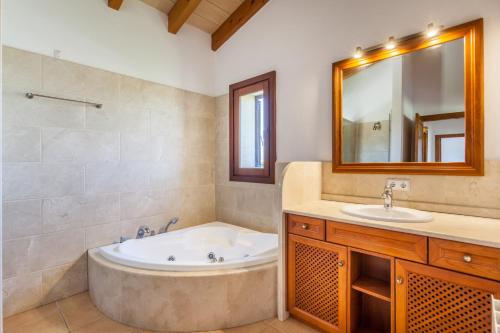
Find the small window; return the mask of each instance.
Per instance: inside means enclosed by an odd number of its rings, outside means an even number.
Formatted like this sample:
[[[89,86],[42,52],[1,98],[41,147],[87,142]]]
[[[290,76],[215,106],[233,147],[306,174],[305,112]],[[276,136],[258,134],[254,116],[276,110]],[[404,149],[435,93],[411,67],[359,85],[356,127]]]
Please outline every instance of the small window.
[[[261,183],[274,183],[276,153],[275,140],[275,90],[276,72],[270,72],[241,82],[230,85],[230,166],[230,180]]]

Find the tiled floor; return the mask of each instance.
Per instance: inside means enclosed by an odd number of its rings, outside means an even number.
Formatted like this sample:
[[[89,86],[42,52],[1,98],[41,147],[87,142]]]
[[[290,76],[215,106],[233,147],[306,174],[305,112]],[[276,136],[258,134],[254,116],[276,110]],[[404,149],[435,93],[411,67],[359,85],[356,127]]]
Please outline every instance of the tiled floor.
[[[91,302],[87,293],[82,293],[60,301],[35,309],[9,317],[4,319],[4,333],[146,333],[152,331],[142,330],[123,325],[104,316]],[[293,319],[282,322],[276,319],[272,319],[246,326],[224,330],[214,331],[210,333],[320,333],[317,331],[308,327]]]

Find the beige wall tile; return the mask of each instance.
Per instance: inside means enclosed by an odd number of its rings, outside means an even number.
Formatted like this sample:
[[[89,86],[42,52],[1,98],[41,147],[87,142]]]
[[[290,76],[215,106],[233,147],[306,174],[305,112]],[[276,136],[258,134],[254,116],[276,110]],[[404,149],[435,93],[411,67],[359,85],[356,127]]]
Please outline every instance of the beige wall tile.
[[[111,193],[107,194],[91,194],[79,196],[70,196],[48,199],[44,199],[42,203],[43,221],[43,232],[46,233],[81,227],[90,226],[118,221],[120,216],[120,199],[118,193]]]
[[[4,200],[14,200],[45,197],[50,197],[79,194],[83,194],[83,167],[78,165],[51,163],[18,163],[14,164],[4,164],[4,183]]]
[[[42,284],[42,276],[41,272],[34,273],[3,280],[3,316],[9,316],[19,312],[39,306],[41,304]]]
[[[120,139],[120,157],[122,161],[151,161],[153,153],[152,144],[152,137],[145,132],[133,132],[129,133],[122,133]]]
[[[141,131],[146,131],[149,127],[149,113],[145,109],[128,105],[121,105],[117,102],[105,102],[100,110],[93,107],[87,107],[85,111],[86,119],[86,128],[89,129],[116,132]]]
[[[30,265],[29,267],[30,250],[34,242],[34,238],[22,238],[24,239],[19,239],[7,241],[4,241],[2,245],[3,246],[2,251],[2,264],[3,272],[2,270],[3,279],[5,279],[23,275],[25,275],[31,272]]]
[[[42,69],[43,87],[46,91],[63,97],[72,98],[81,98],[97,102],[114,101],[118,100],[119,88],[119,82],[120,76],[117,74],[49,57],[42,57]]]
[[[7,128],[3,130],[3,162],[40,162],[41,158],[41,132],[39,128],[25,127],[19,128]]]
[[[50,127],[73,128],[83,128],[85,125],[85,108],[83,104],[42,98],[26,99],[24,91],[16,90],[12,92],[3,90],[3,118],[5,126],[35,127],[39,126]]]
[[[86,235],[86,249],[90,249],[102,246],[111,244],[120,240],[121,232],[121,222],[115,222],[113,223],[103,224],[90,227],[85,229]]]
[[[79,258],[85,252],[85,235],[84,230],[79,229],[53,233],[34,237],[30,246],[29,251],[28,263],[31,271],[36,271],[70,263]]]
[[[51,128],[42,130],[42,153],[44,162],[77,162],[82,163],[104,161],[118,161],[120,158],[120,136],[116,133],[112,133],[84,130],[58,129]]]
[[[86,291],[88,289],[87,272],[87,255],[85,254],[74,262],[68,264],[45,270],[42,273],[42,303],[45,304],[64,298]]]
[[[156,215],[159,215],[166,212],[169,204],[176,195],[176,191],[152,190],[146,191],[122,193],[120,197],[121,201],[121,212],[120,214],[122,219],[131,219]]]
[[[11,201],[3,203],[3,225],[3,239],[7,240],[31,236],[41,234],[42,230],[42,221],[41,200],[26,200],[24,201]]]
[[[85,189],[87,193],[125,192],[141,190],[147,188],[149,185],[150,164],[138,161],[140,162],[102,162],[90,163],[86,165],[85,173],[86,187]]]

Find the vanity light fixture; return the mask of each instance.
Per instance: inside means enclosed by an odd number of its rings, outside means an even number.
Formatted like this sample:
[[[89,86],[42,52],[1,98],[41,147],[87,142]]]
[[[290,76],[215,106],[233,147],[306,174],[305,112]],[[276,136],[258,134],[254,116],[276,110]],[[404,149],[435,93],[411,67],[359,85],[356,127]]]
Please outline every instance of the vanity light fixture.
[[[363,52],[361,47],[359,46],[357,46],[355,51],[353,55],[354,58],[358,59],[362,57],[363,56]]]
[[[437,36],[440,30],[440,27],[436,27],[432,22],[428,24],[426,32],[426,36],[429,38],[431,38]]]
[[[391,50],[395,48],[396,46],[396,42],[395,37],[391,36],[388,39],[387,44],[386,42],[385,47],[387,50]]]

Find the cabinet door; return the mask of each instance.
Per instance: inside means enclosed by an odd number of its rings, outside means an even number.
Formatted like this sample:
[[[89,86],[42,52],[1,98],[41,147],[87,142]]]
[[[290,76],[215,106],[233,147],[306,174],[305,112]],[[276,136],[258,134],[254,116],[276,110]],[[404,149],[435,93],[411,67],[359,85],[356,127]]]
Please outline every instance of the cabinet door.
[[[289,234],[288,239],[287,280],[288,310],[293,316],[302,320],[327,332],[346,332],[346,303],[347,251],[346,247],[307,238],[295,235]]]
[[[434,333],[449,332],[474,333],[491,332],[492,322],[492,310],[491,297],[500,294],[500,283],[493,281],[411,262],[396,260],[396,333]]]

